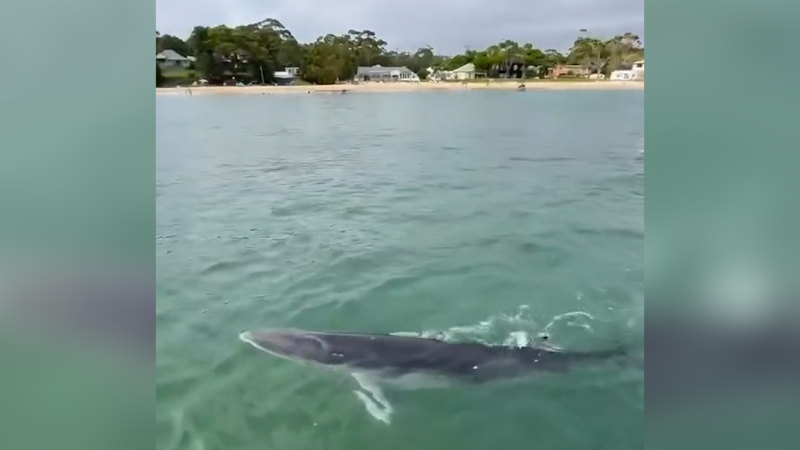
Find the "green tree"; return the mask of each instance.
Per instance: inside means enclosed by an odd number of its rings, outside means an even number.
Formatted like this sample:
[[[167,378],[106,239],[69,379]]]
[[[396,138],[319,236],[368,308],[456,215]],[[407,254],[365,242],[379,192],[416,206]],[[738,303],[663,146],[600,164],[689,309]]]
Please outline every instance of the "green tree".
[[[475,65],[477,71],[478,70],[483,71],[487,71],[491,69],[492,65],[492,61],[489,56],[485,50],[476,52],[471,62]]]
[[[161,37],[161,46],[163,50],[172,50],[184,56],[193,55],[190,50],[189,45],[184,41],[178,37],[167,34]]]
[[[346,36],[351,45],[352,50],[355,52],[356,64],[363,66],[370,66],[374,64],[377,57],[384,53],[387,42],[377,37],[374,31],[368,30],[356,30],[350,29]]]
[[[303,46],[293,38],[292,39],[283,41],[280,46],[279,50],[278,59],[279,65],[283,67],[303,67],[307,57],[304,46]]]
[[[248,29],[263,30],[267,30],[271,31],[279,36],[283,40],[296,40],[292,34],[281,22],[276,19],[268,18],[265,19],[247,26]]]
[[[453,70],[458,68],[468,63],[472,62],[472,58],[475,56],[471,54],[459,54],[447,59],[444,66],[445,70]]]
[[[567,62],[567,57],[559,52],[558,50],[552,49],[548,49],[544,51],[545,57],[548,63],[559,64],[563,64]]]
[[[352,41],[348,35],[340,36],[330,34],[319,38],[307,48],[308,58],[303,76],[305,80],[318,84],[332,84],[340,80],[352,79],[356,71],[356,53],[352,45]]]
[[[526,66],[538,66],[543,65],[546,61],[546,57],[545,53],[541,50],[536,48],[530,43],[526,43],[522,48],[522,58]]]
[[[289,66],[302,66],[305,58],[303,48],[297,41],[289,30],[279,21],[275,19],[268,18],[256,23],[237,29],[241,35],[240,41],[244,43],[245,51],[250,55],[252,60],[250,64],[251,70],[260,72],[263,68],[270,66],[269,78],[271,79],[272,70],[279,70]]]
[[[580,37],[575,40],[568,56],[568,62],[581,65],[587,68],[590,73],[604,73],[610,56],[610,52],[605,42],[595,38],[585,37]]]
[[[198,70],[207,78],[217,82],[232,77],[242,81],[269,82],[273,79],[273,72],[287,66],[303,66],[305,55],[302,47],[278,20],[266,19],[256,23],[232,28],[222,25],[214,27],[195,27],[188,41],[189,48],[196,54]]]
[[[628,32],[622,35],[618,35],[604,43],[608,51],[608,58],[607,67],[608,71],[619,69],[629,69],[635,61],[643,59],[644,55],[644,50],[641,46],[641,42],[639,37],[633,33]]]
[[[427,46],[418,49],[414,54],[414,58],[419,66],[426,69],[434,64],[436,56],[435,55],[432,47]]]
[[[223,67],[220,59],[214,52],[214,45],[211,40],[211,29],[208,27],[196,26],[191,33],[187,43],[192,54],[196,56],[196,67],[203,77],[213,82],[217,82],[221,80]]]
[[[593,71],[605,73],[643,58],[644,52],[639,37],[632,33],[626,33],[606,41],[588,37],[577,38],[567,57],[553,49],[540,50],[531,43],[521,44],[508,39],[481,50],[468,50],[462,54],[447,56],[437,55],[429,45],[413,51],[386,50],[387,43],[370,30],[350,30],[344,35],[327,34],[308,44],[300,44],[280,21],[268,18],[255,23],[232,28],[222,25],[211,27],[196,26],[186,42],[168,35],[157,37],[157,44],[184,54],[196,56],[196,66],[201,75],[213,83],[235,76],[239,80],[262,81],[271,81],[275,70],[280,70],[287,66],[299,66],[306,81],[323,84],[352,79],[359,65],[405,66],[422,77],[427,76],[427,68],[452,70],[471,62],[478,69],[492,75],[508,71],[512,64],[524,64],[526,76],[542,76],[555,65],[570,62],[584,65]]]

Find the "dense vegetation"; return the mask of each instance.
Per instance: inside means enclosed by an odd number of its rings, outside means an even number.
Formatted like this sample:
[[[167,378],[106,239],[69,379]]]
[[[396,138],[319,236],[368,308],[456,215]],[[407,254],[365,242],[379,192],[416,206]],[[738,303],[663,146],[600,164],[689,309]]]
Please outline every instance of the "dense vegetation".
[[[342,35],[328,34],[311,43],[302,44],[277,20],[267,19],[260,22],[233,28],[222,25],[213,27],[195,27],[187,41],[171,35],[160,37],[160,48],[173,50],[183,55],[194,55],[197,74],[215,84],[234,77],[240,81],[271,82],[275,71],[288,67],[299,67],[304,80],[311,83],[326,84],[352,79],[358,66],[405,66],[425,78],[428,68],[451,70],[467,63],[473,63],[478,71],[484,71],[489,76],[502,76],[511,64],[524,64],[526,77],[545,76],[548,69],[562,63],[579,64],[595,72],[608,74],[612,70],[629,67],[633,61],[643,58],[644,51],[638,36],[629,32],[606,41],[588,37],[578,37],[567,55],[552,49],[540,50],[530,43],[521,44],[508,40],[490,46],[484,50],[469,50],[462,54],[451,56],[436,54],[432,47],[424,47],[412,52],[387,51],[387,43],[370,30],[350,30]]]

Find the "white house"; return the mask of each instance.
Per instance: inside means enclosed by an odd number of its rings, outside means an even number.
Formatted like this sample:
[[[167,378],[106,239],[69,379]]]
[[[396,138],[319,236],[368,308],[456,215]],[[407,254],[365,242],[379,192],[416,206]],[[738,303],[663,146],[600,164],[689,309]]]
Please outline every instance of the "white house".
[[[418,75],[406,67],[405,66],[397,67],[387,67],[376,65],[369,67],[362,66],[357,68],[357,72],[354,78],[355,81],[392,81],[415,82],[419,82],[420,80]]]
[[[611,81],[644,81],[644,60],[634,62],[632,68],[628,70],[616,70],[611,72],[610,77]]]
[[[273,82],[277,85],[291,85],[295,83],[295,78],[296,78],[294,74],[286,70],[282,71],[277,71],[273,72]]]
[[[432,80],[436,82],[453,79],[452,71],[438,70],[433,69],[428,67],[428,79]]]
[[[468,80],[476,78],[476,71],[474,63],[467,63],[457,68],[450,72],[452,79],[461,81],[462,80]]]
[[[644,60],[642,60],[634,62],[632,71],[633,70],[636,74],[636,78],[639,82],[644,80]]]
[[[632,70],[616,70],[611,72],[610,77],[610,81],[632,81],[636,79],[636,73]]]

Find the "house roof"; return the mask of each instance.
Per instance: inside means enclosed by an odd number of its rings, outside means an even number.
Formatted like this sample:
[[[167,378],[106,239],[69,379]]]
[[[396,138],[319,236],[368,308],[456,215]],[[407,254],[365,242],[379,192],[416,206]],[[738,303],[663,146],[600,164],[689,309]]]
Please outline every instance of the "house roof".
[[[403,73],[413,73],[411,70],[404,66],[384,66],[377,65],[373,66],[361,66],[357,68],[357,75],[365,75],[377,73],[388,74],[394,71],[397,71]]]
[[[472,63],[467,63],[458,68],[455,69],[451,72],[458,73],[472,73],[476,71],[475,69],[475,65]]]
[[[156,59],[161,59],[169,61],[185,61],[188,59],[171,49],[168,49],[156,55]]]

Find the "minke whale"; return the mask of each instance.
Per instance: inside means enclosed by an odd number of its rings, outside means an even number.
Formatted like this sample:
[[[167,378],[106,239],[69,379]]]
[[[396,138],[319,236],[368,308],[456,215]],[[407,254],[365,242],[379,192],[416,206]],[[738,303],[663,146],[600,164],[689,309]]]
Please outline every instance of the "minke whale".
[[[309,331],[292,329],[241,332],[239,339],[261,350],[276,356],[299,362],[311,363],[322,367],[342,369],[353,376],[361,390],[353,390],[372,417],[389,424],[393,409],[380,388],[380,384],[390,384],[400,387],[440,386],[452,380],[474,383],[483,383],[494,379],[518,377],[538,372],[563,372],[575,363],[608,359],[625,354],[622,348],[589,352],[572,352],[528,346],[518,347],[494,346],[473,342],[446,342],[438,339],[381,334]]]

